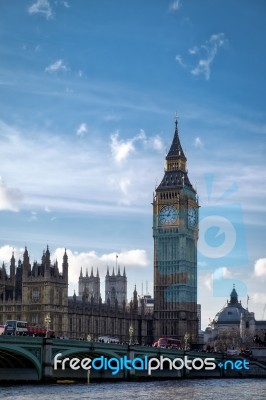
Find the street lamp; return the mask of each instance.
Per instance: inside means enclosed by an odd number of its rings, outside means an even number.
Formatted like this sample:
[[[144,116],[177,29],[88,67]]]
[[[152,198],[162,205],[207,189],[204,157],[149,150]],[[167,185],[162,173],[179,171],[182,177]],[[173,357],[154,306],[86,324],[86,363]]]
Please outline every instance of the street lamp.
[[[185,350],[187,350],[188,346],[188,341],[190,337],[188,333],[186,332],[184,336],[185,344]]]
[[[90,343],[91,339],[92,339],[90,334],[88,334],[87,337],[87,341],[89,341]]]
[[[130,338],[129,345],[132,345],[132,338],[134,330],[132,325],[130,325],[129,330],[129,336]]]
[[[47,316],[45,318],[46,336],[45,335],[46,339],[48,336],[48,332],[51,321],[50,315],[48,313]]]

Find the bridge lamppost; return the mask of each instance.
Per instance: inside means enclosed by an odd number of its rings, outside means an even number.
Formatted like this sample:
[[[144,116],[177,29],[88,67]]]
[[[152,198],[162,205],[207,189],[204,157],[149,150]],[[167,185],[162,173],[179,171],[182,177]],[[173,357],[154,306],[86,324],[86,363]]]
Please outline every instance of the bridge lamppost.
[[[186,332],[184,336],[185,344],[185,350],[189,349],[188,348],[188,341],[190,337],[188,333]]]
[[[129,336],[130,338],[129,345],[132,345],[132,338],[134,330],[132,325],[130,325],[129,330]]]
[[[46,336],[45,336],[47,339],[48,335],[49,328],[51,321],[51,319],[49,314],[47,314],[47,316],[45,318]]]

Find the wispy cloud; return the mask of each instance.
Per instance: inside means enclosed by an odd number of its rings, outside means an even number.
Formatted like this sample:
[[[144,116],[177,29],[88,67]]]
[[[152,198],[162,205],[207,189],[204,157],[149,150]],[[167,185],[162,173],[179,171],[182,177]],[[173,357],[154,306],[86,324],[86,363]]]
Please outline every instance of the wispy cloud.
[[[62,59],[58,59],[60,60],[57,60],[53,63],[49,65],[49,66],[45,68],[45,71],[49,73],[56,73],[62,71],[67,71],[68,69],[63,60]]]
[[[197,57],[196,64],[188,60],[184,63],[183,58],[180,54],[176,55],[176,60],[180,66],[189,70],[193,76],[200,76],[200,75],[204,76],[206,80],[210,80],[211,71],[211,67],[218,52],[218,49],[224,47],[228,41],[225,37],[224,33],[212,34],[209,39],[203,44],[199,46],[195,46],[187,50],[190,57]]]
[[[48,0],[37,0],[36,2],[31,5],[28,9],[28,13],[31,14],[40,14],[46,17],[46,19],[50,19],[53,18],[54,14],[54,13],[50,4]]]
[[[22,195],[20,191],[20,190],[12,188],[8,188],[0,176],[0,210],[17,211],[19,210],[19,206],[22,199]]]
[[[146,139],[145,131],[141,130],[140,131],[140,132],[132,138],[127,140],[119,139],[119,133],[118,131],[112,134],[111,137],[111,150],[114,160],[118,163],[120,163],[126,160],[129,156],[131,154],[135,152],[135,142],[137,141]]]
[[[83,136],[88,132],[87,124],[85,123],[81,123],[77,129],[76,132],[77,135],[82,137]]]
[[[182,5],[181,0],[175,0],[173,1],[172,1],[169,7],[170,10],[174,11],[178,11],[181,7]]]
[[[152,138],[151,139],[152,147],[156,150],[160,151],[164,149],[164,144],[160,136],[158,135],[157,135]]]
[[[186,66],[182,59],[181,55],[176,55],[176,60],[179,64],[180,66],[185,67],[186,67]]]
[[[196,67],[191,70],[191,73],[196,76],[200,75],[204,75],[206,80],[209,80],[211,71],[211,65],[213,62],[217,54],[219,48],[224,46],[225,44],[225,37],[224,33],[221,33],[217,34],[213,34],[210,38],[210,39],[205,42],[205,44],[200,46],[202,50],[203,50],[205,54],[200,58]],[[197,54],[198,52],[194,53]]]
[[[66,1],[61,1],[62,5],[66,8],[70,8],[70,6],[68,2]]]
[[[35,130],[24,129],[8,125],[0,120],[0,138],[1,142],[0,153],[1,162],[5,165],[5,176],[7,181],[12,180],[14,187],[23,188],[23,202],[20,209],[31,211],[36,209],[37,213],[62,210],[80,212],[86,212],[99,211],[106,214],[123,213],[145,213],[147,208],[139,206],[141,198],[148,208],[150,194],[154,187],[154,174],[159,176],[160,166],[157,161],[155,147],[161,148],[162,144],[159,137],[147,137],[143,131],[128,139],[122,139],[118,133],[111,135],[112,139],[94,142],[85,135],[83,146],[71,136],[60,137],[54,132],[38,131],[38,137]],[[1,204],[8,208],[16,209],[16,203],[12,202],[9,195],[7,203],[6,186],[4,188]],[[124,162],[134,154],[127,168],[123,168]],[[104,178],[109,185],[98,185]],[[137,141],[141,144],[137,150]],[[103,163],[103,154],[107,155]],[[16,157],[16,164],[12,161]],[[67,158],[61,155],[68,154]],[[148,145],[144,144],[147,139]],[[143,174],[144,169],[147,173]]]
[[[194,140],[194,147],[198,148],[202,148],[203,147],[203,143],[200,137],[196,137]]]

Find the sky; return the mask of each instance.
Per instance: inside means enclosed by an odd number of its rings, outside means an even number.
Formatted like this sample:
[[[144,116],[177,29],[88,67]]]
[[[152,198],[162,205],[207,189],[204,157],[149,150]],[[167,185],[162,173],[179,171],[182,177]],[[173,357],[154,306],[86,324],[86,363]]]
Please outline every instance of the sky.
[[[180,139],[187,158],[189,177],[199,196],[200,209],[198,267],[198,301],[202,306],[202,329],[226,303],[234,284],[244,307],[248,306],[258,320],[265,318],[266,295],[265,291],[266,271],[265,160],[266,140],[265,88],[266,52],[266,4],[264,0],[145,0],[56,0],[0,0],[0,261],[8,267],[13,250],[18,261],[27,245],[31,261],[40,262],[43,250],[49,245],[52,260],[58,259],[60,265],[65,247],[69,257],[69,296],[76,290],[80,269],[100,268],[101,290],[104,298],[104,278],[107,266],[116,268],[116,259],[121,268],[126,267],[129,301],[136,283],[138,293],[153,293],[152,195],[163,177],[165,156],[172,142],[175,117],[177,112]]]

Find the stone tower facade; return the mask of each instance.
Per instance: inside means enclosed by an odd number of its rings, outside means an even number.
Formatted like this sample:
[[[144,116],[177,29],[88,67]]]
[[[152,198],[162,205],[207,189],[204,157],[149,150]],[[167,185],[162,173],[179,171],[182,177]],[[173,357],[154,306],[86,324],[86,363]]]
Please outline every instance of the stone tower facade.
[[[63,258],[62,269],[60,273],[57,260],[52,266],[48,245],[47,248],[43,253],[41,263],[34,262],[32,266],[27,248],[25,248],[22,263],[19,259],[17,267],[13,254],[10,263],[10,276],[3,274],[3,267],[0,279],[0,304],[1,318],[4,322],[7,320],[22,320],[27,321],[29,325],[45,325],[45,318],[49,315],[51,320],[50,329],[55,331],[57,335],[62,336],[68,329],[68,258],[65,250]]]
[[[100,299],[100,280],[99,276],[98,267],[97,269],[96,276],[94,276],[93,268],[92,266],[90,276],[88,275],[88,271],[86,268],[86,274],[84,277],[83,274],[82,267],[81,269],[79,279],[79,291],[78,289],[79,296],[83,296],[84,295],[90,299],[93,297],[93,300],[98,303]]]
[[[197,251],[198,229],[198,202],[196,192],[189,180],[186,165],[186,158],[180,143],[177,119],[176,121],[173,141],[166,158],[164,176],[153,197],[153,226],[154,248],[154,306],[155,338],[169,336],[184,340],[184,336],[188,334],[190,343],[196,342],[197,338]]]
[[[105,279],[105,301],[106,303],[110,302],[111,305],[113,305],[117,302],[118,306],[122,306],[127,303],[127,279],[125,271],[125,267],[122,275],[120,272],[120,268],[118,265],[118,271],[116,275],[113,268],[112,274],[109,273],[109,267],[107,267],[107,273]]]

